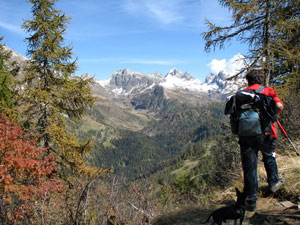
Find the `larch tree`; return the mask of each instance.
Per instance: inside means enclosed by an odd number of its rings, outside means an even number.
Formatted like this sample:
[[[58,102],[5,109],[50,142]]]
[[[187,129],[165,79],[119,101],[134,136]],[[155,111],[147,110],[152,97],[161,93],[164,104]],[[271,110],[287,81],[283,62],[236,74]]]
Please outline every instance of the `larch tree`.
[[[209,31],[202,34],[206,42],[205,49],[207,51],[213,50],[217,47],[223,48],[227,42],[236,39],[243,43],[248,44],[249,48],[249,53],[246,57],[250,62],[245,70],[251,67],[259,65],[267,74],[265,81],[268,87],[273,78],[285,76],[299,69],[299,23],[299,14],[300,2],[297,0],[218,0],[222,5],[232,11],[232,16],[233,22],[230,26],[220,27],[208,21]]]
[[[276,33],[278,34],[278,37],[271,46],[271,52],[273,53],[274,61],[274,68],[275,74],[281,76],[284,81],[287,90],[291,90],[290,95],[294,95],[296,90],[299,94],[300,88],[300,1],[285,1],[283,5],[285,7],[278,8],[278,13],[280,16],[277,21]]]
[[[0,111],[3,114],[10,117],[12,119],[16,119],[17,115],[15,108],[16,110],[16,89],[15,80],[14,78],[18,69],[14,62],[10,62],[9,60],[10,56],[10,52],[6,49],[4,45],[0,43]],[[0,36],[0,42],[3,40],[2,36],[1,38]]]
[[[95,99],[92,95],[90,87],[91,79],[84,79],[73,76],[77,68],[76,61],[72,59],[73,55],[71,46],[65,46],[65,40],[64,36],[66,29],[66,25],[71,19],[59,10],[55,9],[55,4],[58,0],[28,0],[32,5],[32,12],[33,16],[31,20],[26,20],[22,27],[30,34],[26,40],[28,44],[28,56],[31,58],[30,63],[26,70],[23,82],[23,91],[22,95],[24,99],[25,125],[36,130],[40,133],[39,140],[40,145],[48,150],[48,154],[54,154],[61,166],[61,173],[73,174],[88,173],[95,170],[93,170],[85,164],[85,157],[92,148],[91,141],[81,142],[67,129],[66,122],[66,118],[71,119],[77,119],[81,117],[86,109],[92,105]]]

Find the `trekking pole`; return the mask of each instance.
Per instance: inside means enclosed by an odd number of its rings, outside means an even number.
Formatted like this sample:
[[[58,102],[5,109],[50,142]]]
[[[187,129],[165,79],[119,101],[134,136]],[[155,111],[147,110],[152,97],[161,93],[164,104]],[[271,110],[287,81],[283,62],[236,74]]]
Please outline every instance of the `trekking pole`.
[[[296,152],[296,153],[300,158],[300,153],[298,151],[296,147],[291,140],[289,136],[282,126],[280,122],[278,120],[276,121],[279,126],[283,132],[285,136],[293,147]]]

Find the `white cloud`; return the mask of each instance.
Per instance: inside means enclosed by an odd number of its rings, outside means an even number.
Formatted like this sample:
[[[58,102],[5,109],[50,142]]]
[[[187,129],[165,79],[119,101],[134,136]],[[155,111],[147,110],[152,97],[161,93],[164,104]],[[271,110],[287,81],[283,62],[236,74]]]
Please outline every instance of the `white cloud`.
[[[145,4],[150,13],[153,18],[156,18],[160,21],[165,24],[169,24],[175,22],[180,21],[184,19],[184,15],[181,14],[180,11],[181,2],[177,0],[169,0],[165,1],[155,0],[147,0]]]
[[[176,25],[175,28],[178,29],[180,24],[180,28],[206,27],[205,22],[205,18],[213,22],[223,24],[229,22],[229,12],[227,9],[220,7],[219,0],[210,0],[209,4],[205,1],[193,0],[121,0],[121,5],[122,11],[132,16],[134,16],[140,19],[146,19],[157,22],[164,26],[172,25]]]
[[[208,64],[206,65],[209,67],[210,67],[211,72],[216,74],[220,72],[220,71],[224,71],[226,67],[226,59],[219,60],[215,59],[214,59]]]
[[[240,54],[236,54],[233,58],[230,59],[227,66],[230,73],[236,73],[240,71],[245,65],[245,58],[244,56]]]
[[[224,59],[218,60],[219,59],[214,59],[208,64],[207,65],[210,69],[212,73],[216,74],[220,72],[221,71],[223,71],[229,74],[229,75],[233,75],[240,71],[244,66],[245,65],[244,60],[244,56],[239,53],[238,53],[228,60]]]
[[[10,24],[3,22],[0,21],[0,27],[1,27],[12,32],[20,34],[23,34],[24,32],[21,28],[21,27]]]
[[[139,18],[143,17],[147,17],[153,20],[153,19],[165,25],[181,22],[188,20],[189,17],[191,17],[191,11],[196,7],[192,7],[197,3],[188,4],[183,0],[142,0],[144,1],[138,0],[123,0],[122,8],[126,12],[132,15],[138,16]]]
[[[121,5],[121,6],[125,12],[130,13],[136,13],[143,9],[143,3],[138,0],[123,0],[122,4]]]

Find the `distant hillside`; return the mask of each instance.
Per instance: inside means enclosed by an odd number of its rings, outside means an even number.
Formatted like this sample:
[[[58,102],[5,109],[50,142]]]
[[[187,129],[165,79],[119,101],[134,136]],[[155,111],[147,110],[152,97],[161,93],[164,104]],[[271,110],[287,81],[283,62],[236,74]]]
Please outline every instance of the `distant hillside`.
[[[115,137],[105,141],[102,138],[94,139],[95,145],[95,150],[93,160],[94,165],[99,165],[107,167],[113,166],[116,173],[124,175],[130,179],[134,179],[151,175],[164,167],[164,162],[176,156],[181,154],[185,151],[192,145],[207,138],[215,136],[222,133],[221,122],[225,118],[223,114],[223,103],[214,103],[198,108],[185,107],[180,108],[176,111],[165,113],[162,117],[158,117],[154,120],[149,121],[145,127],[141,131],[119,130],[115,129],[112,135]],[[94,136],[98,137],[99,132],[95,132]]]

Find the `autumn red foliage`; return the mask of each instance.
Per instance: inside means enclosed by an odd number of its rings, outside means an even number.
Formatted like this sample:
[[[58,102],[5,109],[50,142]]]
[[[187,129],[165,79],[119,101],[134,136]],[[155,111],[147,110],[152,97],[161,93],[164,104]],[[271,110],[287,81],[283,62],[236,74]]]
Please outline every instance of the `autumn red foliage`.
[[[12,123],[4,116],[0,116],[0,220],[4,224],[31,224],[30,220],[33,218],[33,214],[37,214],[42,205],[41,200],[45,200],[46,197],[49,190],[53,191],[60,188],[58,180],[56,176],[55,157],[45,154],[46,149],[40,148],[36,146],[36,142],[32,137],[32,135],[25,134],[21,127]]]

